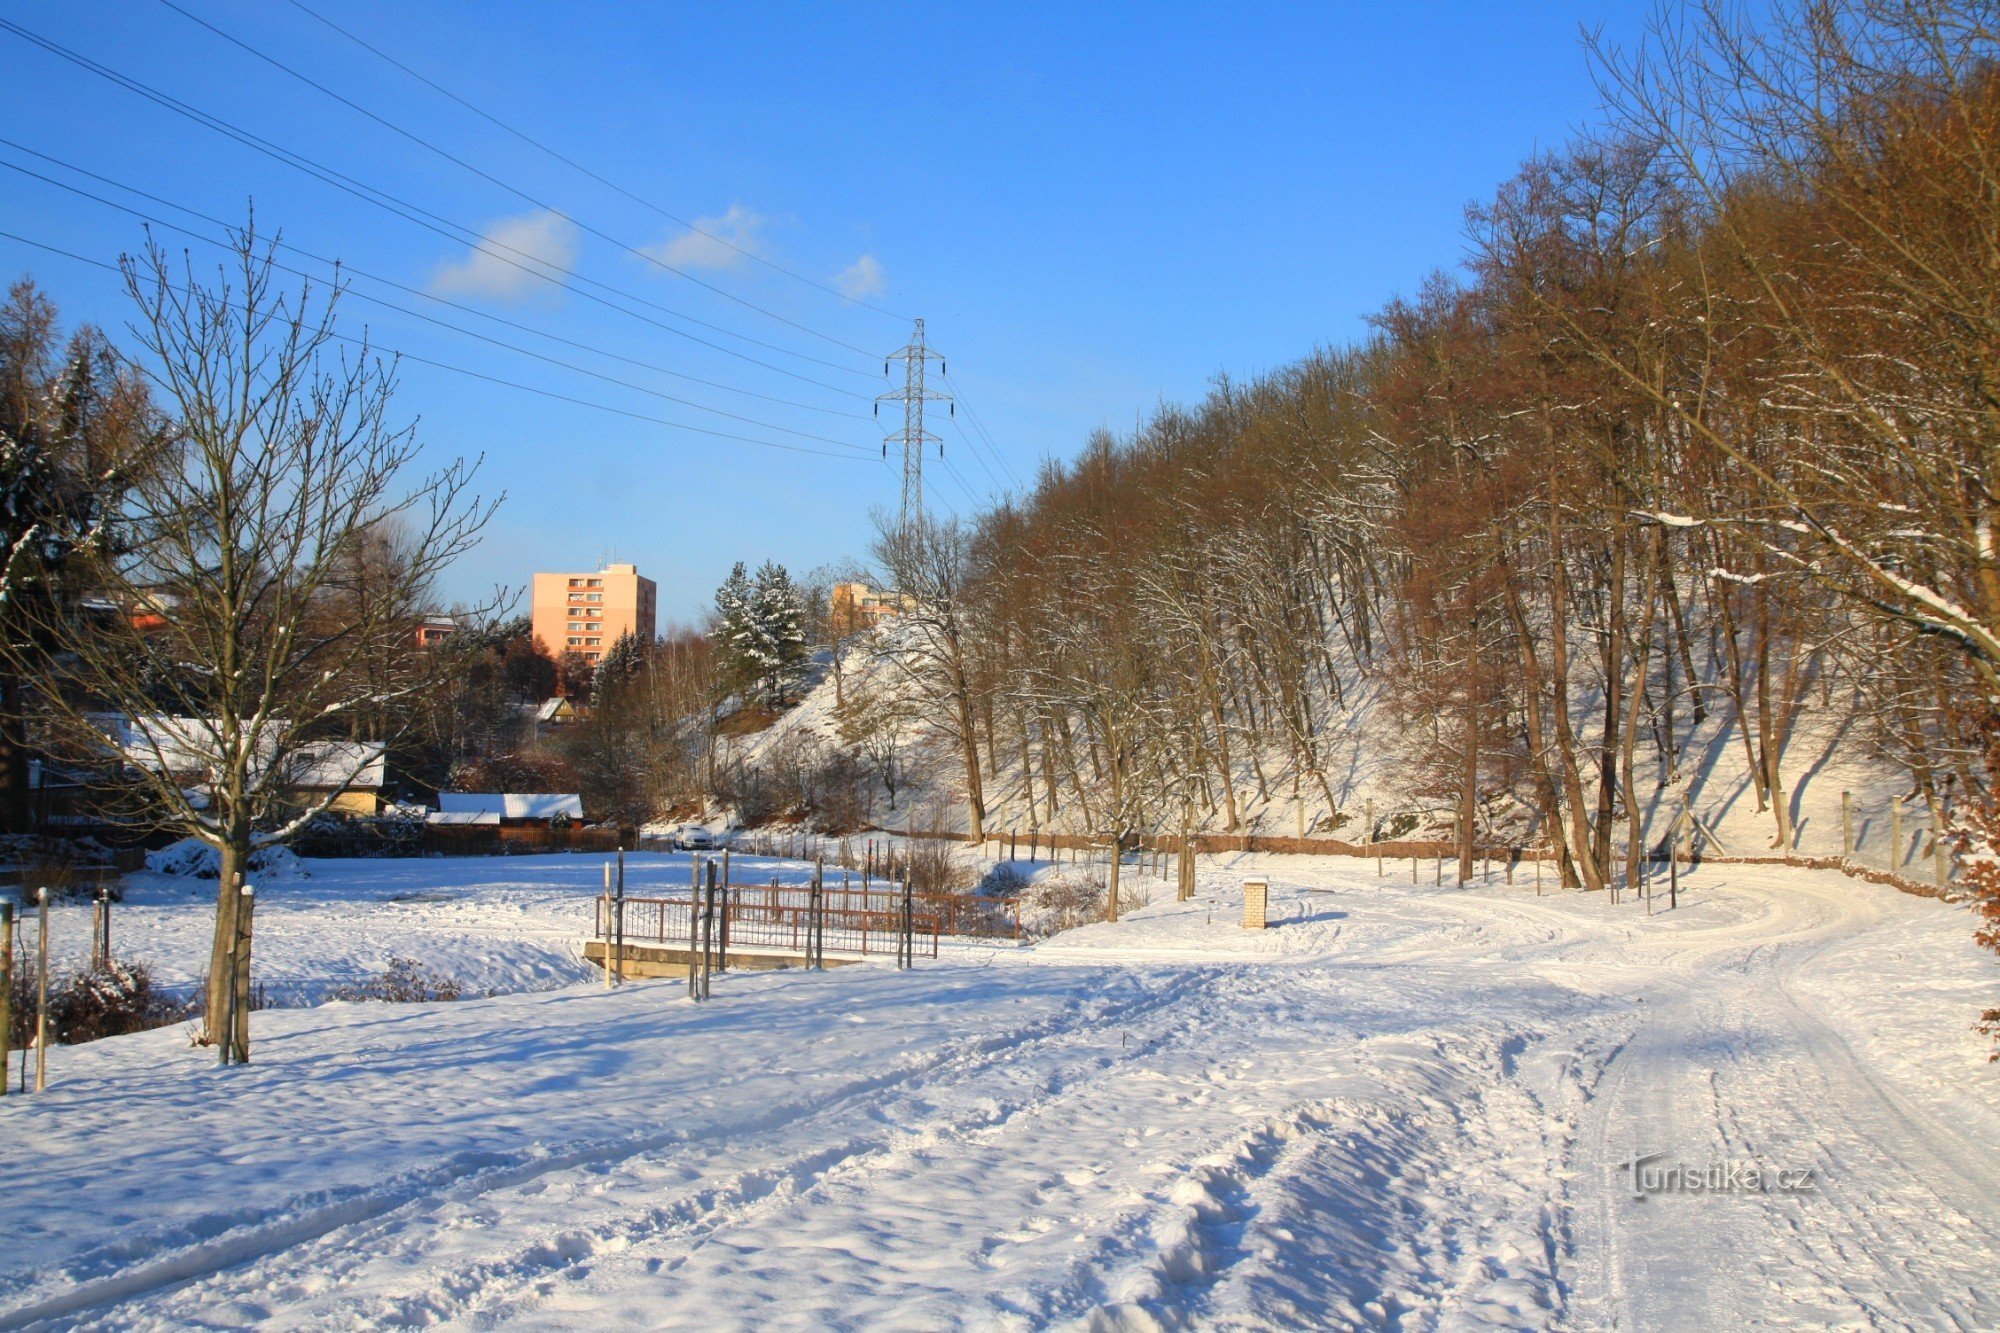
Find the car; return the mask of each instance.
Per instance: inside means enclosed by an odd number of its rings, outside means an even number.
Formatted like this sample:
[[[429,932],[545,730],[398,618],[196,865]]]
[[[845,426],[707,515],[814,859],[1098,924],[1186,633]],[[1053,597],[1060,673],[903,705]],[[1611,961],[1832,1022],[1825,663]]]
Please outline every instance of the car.
[[[686,825],[675,831],[670,840],[670,844],[674,849],[691,851],[712,850],[717,846],[717,840],[709,830],[699,825]]]

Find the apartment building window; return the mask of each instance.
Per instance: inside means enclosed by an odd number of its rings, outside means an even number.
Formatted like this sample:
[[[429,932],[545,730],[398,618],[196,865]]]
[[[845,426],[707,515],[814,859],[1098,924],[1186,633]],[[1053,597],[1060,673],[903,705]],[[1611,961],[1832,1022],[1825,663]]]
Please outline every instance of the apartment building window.
[[[575,647],[582,646],[583,640],[579,637],[570,637],[567,641],[568,646]]]
[[[592,578],[587,580],[585,586],[596,588],[602,588],[602,578]]]
[[[603,594],[600,592],[587,593],[587,600],[591,602],[601,602]]]
[[[587,646],[597,646],[601,645],[601,638],[589,638],[585,641]]]
[[[573,588],[584,586],[584,580],[580,578],[570,578],[567,585]]]

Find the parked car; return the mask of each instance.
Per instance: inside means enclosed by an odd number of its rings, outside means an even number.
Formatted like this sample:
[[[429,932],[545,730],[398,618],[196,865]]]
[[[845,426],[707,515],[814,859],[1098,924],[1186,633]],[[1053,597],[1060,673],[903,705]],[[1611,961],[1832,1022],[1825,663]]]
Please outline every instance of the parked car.
[[[718,845],[717,839],[707,828],[697,825],[686,825],[676,830],[670,839],[670,845],[677,850],[702,851],[715,849]]]

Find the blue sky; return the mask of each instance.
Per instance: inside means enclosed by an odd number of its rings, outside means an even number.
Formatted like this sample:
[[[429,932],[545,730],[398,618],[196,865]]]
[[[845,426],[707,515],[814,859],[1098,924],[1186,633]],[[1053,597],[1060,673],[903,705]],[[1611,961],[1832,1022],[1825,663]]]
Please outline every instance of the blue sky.
[[[1197,398],[1215,374],[1252,375],[1363,332],[1366,315],[1463,254],[1463,207],[1595,115],[1597,98],[1579,32],[1636,39],[1645,1],[1353,5],[843,6],[300,2],[647,203],[614,192],[425,87],[281,0],[175,0],[193,14],[563,214],[537,206],[317,92],[154,0],[0,6],[1,18],[373,187],[599,284],[651,323],[566,292],[245,148],[1,31],[0,157],[209,234],[213,228],[32,158],[24,147],[224,220],[256,219],[302,250],[596,350],[581,350],[357,278],[342,327],[415,356],[633,413],[838,455],[775,450],[523,392],[410,361],[397,400],[437,459],[485,454],[487,486],[509,500],[445,591],[466,598],[533,572],[629,559],[659,581],[665,617],[695,619],[734,560],[776,559],[799,571],[866,551],[872,506],[894,506],[900,478],[880,457],[881,361],[921,315],[993,450],[961,419],[943,428],[947,466],[925,465],[932,507],[966,515],[1103,426],[1121,432],[1161,401]],[[0,229],[107,262],[144,242],[138,219],[5,169]],[[0,271],[35,275],[66,311],[122,334],[129,312],[115,275],[0,238]],[[424,323],[359,297],[374,296],[638,386],[612,384]],[[674,214],[815,282],[861,293],[891,316],[840,299],[667,220]],[[213,247],[158,233],[212,266]],[[710,291],[633,253],[649,254],[728,294]]]

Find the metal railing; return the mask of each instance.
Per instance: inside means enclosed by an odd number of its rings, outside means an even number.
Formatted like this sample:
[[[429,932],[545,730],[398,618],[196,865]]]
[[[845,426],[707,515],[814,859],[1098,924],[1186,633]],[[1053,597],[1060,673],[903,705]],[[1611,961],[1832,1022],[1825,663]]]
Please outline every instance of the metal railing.
[[[732,885],[717,887],[715,932],[721,953],[741,949],[805,953],[817,923],[819,948],[837,953],[886,954],[899,952],[907,935],[912,952],[937,957],[944,923],[934,911],[911,909],[906,926],[900,895],[892,903],[888,894],[843,894],[838,890],[827,890],[817,908],[807,900],[808,890],[782,887]],[[693,897],[628,897],[596,900],[595,936],[604,940],[618,934],[626,945],[653,943],[697,948],[697,910]],[[622,900],[622,931],[617,918]]]

